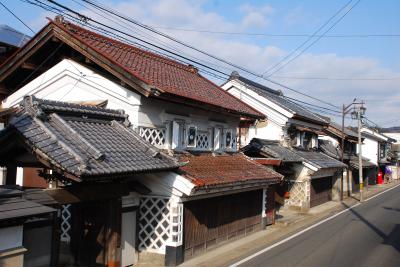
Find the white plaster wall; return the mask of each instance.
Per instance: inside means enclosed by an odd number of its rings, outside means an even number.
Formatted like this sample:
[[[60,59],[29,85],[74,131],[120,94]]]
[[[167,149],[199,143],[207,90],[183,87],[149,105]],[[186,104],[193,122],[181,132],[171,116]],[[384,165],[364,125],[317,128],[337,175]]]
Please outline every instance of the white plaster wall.
[[[283,131],[282,127],[270,121],[267,121],[267,123],[262,123],[262,124],[261,128],[260,125],[254,126],[250,128],[249,133],[247,139],[247,143],[246,143],[242,145],[246,145],[254,138],[258,138],[272,140],[282,140],[283,136]]]
[[[188,124],[192,124],[198,127],[198,130],[206,130],[210,127],[221,126],[228,128],[236,129],[239,124],[239,118],[237,117],[215,112],[208,111],[202,109],[164,101],[152,98],[142,98],[138,118],[138,122],[140,126],[150,127],[155,126],[160,126],[164,125],[166,121],[179,120],[183,120]]]
[[[135,176],[136,180],[141,183],[152,191],[150,195],[158,196],[162,196],[169,197],[172,195],[177,197],[188,196],[191,194],[193,189],[195,185],[185,178],[174,172],[161,172],[159,173],[154,173],[139,175]]]
[[[311,123],[295,119],[293,119],[294,113],[278,105],[237,81],[235,80],[230,80],[221,87],[234,96],[240,99],[260,112],[264,114],[267,118],[267,125],[263,127],[252,128],[249,132],[248,141],[255,137],[264,139],[275,140],[283,140],[284,136],[283,129],[288,123],[301,126],[309,127],[317,129],[322,129],[321,125]]]
[[[14,248],[20,247],[22,246],[23,234],[23,227],[21,224],[20,226],[8,227],[4,228],[0,228],[0,251],[9,249]]]
[[[37,97],[50,100],[71,102],[78,101],[108,100],[107,108],[116,109],[123,109],[129,115],[129,119],[133,125],[137,125],[138,121],[138,112],[141,96],[100,75],[88,68],[69,59],[65,59],[5,99],[2,104],[4,108],[15,106],[19,104],[25,95],[33,95]]]
[[[16,185],[23,186],[23,169],[22,167],[18,167],[17,169],[16,176]]]
[[[367,138],[365,138],[363,143],[362,146],[362,156],[367,158],[372,162],[376,164],[378,164],[378,142],[374,140]],[[358,150],[357,152],[360,150],[356,149]]]

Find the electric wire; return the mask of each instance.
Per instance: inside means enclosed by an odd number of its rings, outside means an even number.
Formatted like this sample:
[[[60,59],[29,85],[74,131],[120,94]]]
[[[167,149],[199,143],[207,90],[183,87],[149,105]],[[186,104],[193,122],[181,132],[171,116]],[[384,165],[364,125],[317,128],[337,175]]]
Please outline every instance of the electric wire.
[[[237,65],[226,60],[213,55],[183,42],[177,39],[166,34],[156,30],[147,25],[141,23],[137,21],[120,14],[112,9],[103,7],[99,4],[97,4],[92,1],[86,0],[81,0],[102,9],[112,14],[128,21],[132,23],[164,37],[196,51],[212,58],[219,61],[245,72],[256,77],[263,79],[274,84],[304,96],[320,102],[333,107],[340,108],[330,103],[325,101],[309,95],[297,90],[284,85],[283,84],[267,78],[260,74],[258,74],[252,71]],[[53,0],[47,0],[51,2],[56,2]]]
[[[10,13],[19,21],[34,34],[36,32],[30,27],[21,19],[11,10],[5,5],[0,1],[0,5],[1,5]]]
[[[246,32],[242,32],[220,31],[214,31],[202,29],[198,29],[180,28],[175,27],[155,26],[150,26],[157,29],[162,29],[176,31],[190,32],[203,33],[212,34],[229,35],[252,36],[278,37],[311,37],[334,38],[361,38],[384,37],[400,37],[400,34],[345,34],[323,35],[301,34],[280,34],[266,33]]]
[[[270,77],[274,75],[276,73],[295,60],[299,57],[307,50],[321,39],[323,37],[318,37],[312,42],[300,51],[298,54],[279,66],[279,67],[275,69],[271,72],[269,72],[268,77]],[[330,31],[333,28],[348,14],[359,4],[361,0],[358,0],[355,4],[351,6],[348,10],[325,31],[324,31],[322,35],[324,35]]]
[[[71,12],[71,10],[73,14],[79,16],[77,17],[81,19],[85,17],[79,13],[69,9],[68,7],[66,10]],[[282,84],[278,83],[277,84],[279,85],[290,90],[292,89]],[[223,75],[228,76],[230,76],[229,75],[220,71],[217,72],[221,74]],[[221,76],[220,76],[216,78],[218,78],[222,80],[225,77]],[[31,1],[27,0],[25,0],[25,2],[32,3]],[[322,101],[322,100],[314,98],[316,99],[314,100]],[[119,32],[123,34],[125,34],[124,32],[118,31]],[[86,19],[85,22],[86,25],[88,23]],[[35,2],[42,2],[37,0],[36,0]],[[109,34],[111,32],[107,30],[106,30]],[[91,19],[89,20],[93,21],[95,20]],[[306,95],[309,97],[313,98],[313,97]],[[331,104],[327,102],[324,103],[327,103],[331,105]],[[64,9],[66,9],[62,7],[64,6],[60,6]],[[113,27],[109,27],[109,25],[108,28],[112,28]],[[51,1],[49,2],[53,2],[55,1]],[[137,38],[133,37],[131,38],[135,38],[135,39]],[[333,106],[336,107],[338,106]],[[65,13],[64,11],[63,13]],[[212,68],[211,70],[213,70]]]
[[[291,57],[299,50],[303,47],[310,41],[324,28],[338,15],[349,5],[350,5],[353,0],[351,0],[349,1],[337,11],[336,11],[334,15],[333,15],[315,31],[314,32],[314,33],[298,46],[282,59],[272,66],[266,70],[263,74],[264,75],[265,75],[277,67],[285,61]]]

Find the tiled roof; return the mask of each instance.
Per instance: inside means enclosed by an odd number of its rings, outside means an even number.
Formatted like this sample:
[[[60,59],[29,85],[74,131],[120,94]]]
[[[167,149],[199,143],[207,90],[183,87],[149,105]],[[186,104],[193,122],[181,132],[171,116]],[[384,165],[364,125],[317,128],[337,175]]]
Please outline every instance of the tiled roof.
[[[326,140],[319,140],[319,145],[322,151],[329,156],[335,158],[339,160],[341,159],[341,149],[340,147],[336,147],[330,142]],[[358,156],[355,154],[344,153],[344,158],[347,162],[348,159],[348,164],[352,167],[356,169],[359,169],[359,165]],[[367,168],[376,167],[376,165],[368,160],[367,158],[363,157],[362,160],[363,168]]]
[[[274,103],[287,110],[294,113],[296,116],[308,119],[316,122],[322,124],[327,124],[329,121],[322,117],[317,114],[310,111],[306,108],[285,97],[281,91],[274,90],[270,88],[255,82],[243,77],[236,74],[229,79],[234,79],[238,81],[242,84]]]
[[[281,145],[276,141],[265,140],[261,139],[253,139],[248,146],[247,151],[252,151],[254,153],[258,151],[259,154],[263,156],[269,156],[280,159],[284,162],[303,162],[308,163],[318,168],[339,168],[346,167],[346,165],[339,161],[317,150],[307,150],[299,148],[288,148]]]
[[[9,220],[12,222],[17,219],[26,219],[37,216],[48,214],[56,211],[55,209],[42,205],[33,201],[26,200],[22,196],[22,192],[18,190],[8,188],[0,187],[0,223]]]
[[[284,162],[302,162],[302,158],[301,158],[290,149],[281,145],[280,145],[278,141],[267,140],[263,139],[253,138],[250,143],[250,144],[242,148],[242,151],[247,155],[251,155],[253,151],[253,153],[258,154],[262,154],[262,156],[276,158],[281,160]]]
[[[326,154],[336,159],[341,159],[341,148],[333,145],[330,141],[326,140],[319,140],[318,142],[319,144],[319,148]],[[345,157],[348,159],[349,157],[348,153],[345,153],[344,156]]]
[[[240,153],[232,154],[214,155],[208,152],[207,154],[193,155],[192,154],[180,156],[180,161],[189,163],[179,169],[183,176],[191,180],[197,187],[212,186],[235,184],[242,184],[258,182],[262,182],[271,184],[279,182],[283,177],[282,175],[254,161]]]
[[[164,92],[177,96],[186,98],[219,107],[242,114],[257,117],[265,117],[265,116],[240,100],[231,95],[209,80],[201,76],[193,66],[186,65],[154,53],[118,41],[98,34],[90,31],[71,23],[56,20],[51,22],[68,34],[71,38],[75,38],[111,61],[111,63],[123,69],[152,88],[156,88]]]
[[[349,162],[350,166],[356,169],[359,169],[359,161],[358,156],[354,155],[350,157],[350,161]],[[376,165],[370,161],[366,158],[363,157],[362,160],[362,164],[363,168],[373,168],[378,166]]]
[[[347,165],[338,160],[335,159],[327,155],[320,151],[316,150],[309,150],[295,149],[295,153],[304,159],[304,161],[310,164],[315,166],[315,167],[323,169],[324,168],[343,168],[347,166]]]
[[[357,132],[353,131],[353,130],[346,127],[344,129],[344,133],[348,136],[355,138],[358,138],[358,136]],[[342,126],[332,121],[331,121],[329,126],[330,126],[335,129],[341,133],[342,129]]]
[[[100,179],[127,175],[135,173],[157,171],[176,169],[180,165],[177,161],[170,157],[163,154],[156,148],[149,144],[128,126],[129,122],[126,115],[122,111],[110,110],[96,107],[37,99],[29,96],[25,97],[21,112],[11,120],[9,125],[0,135],[0,144],[7,142],[7,133],[16,131],[34,152],[40,157],[45,158],[50,165],[81,180],[90,179]]]

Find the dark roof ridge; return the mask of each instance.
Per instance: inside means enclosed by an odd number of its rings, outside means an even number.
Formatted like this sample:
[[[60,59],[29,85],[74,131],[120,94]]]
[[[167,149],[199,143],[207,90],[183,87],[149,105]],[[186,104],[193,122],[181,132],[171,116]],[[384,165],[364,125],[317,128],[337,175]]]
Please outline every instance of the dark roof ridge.
[[[282,91],[278,90],[275,90],[263,85],[248,79],[241,76],[237,73],[231,73],[230,80],[236,80],[243,84],[253,88],[253,90],[256,90],[258,94],[262,93],[274,98],[285,101],[294,107],[288,107],[288,104],[277,103],[274,101],[276,104],[292,112],[298,116],[298,117],[310,119],[319,123],[327,124],[328,120],[319,114],[311,111],[305,107],[295,102],[289,98],[284,95]],[[315,118],[312,118],[308,115],[304,115],[304,113],[309,114]],[[302,112],[303,114],[298,114]],[[298,111],[301,110],[301,112]]]
[[[54,124],[55,128],[63,132],[68,136],[73,138],[77,143],[79,143],[85,152],[95,159],[100,161],[104,159],[106,157],[105,156],[102,152],[97,149],[88,141],[76,131],[68,125],[68,123],[55,113],[51,113],[49,116],[50,120],[55,123]]]
[[[237,76],[234,74],[232,73],[230,79],[236,79],[245,84],[256,87],[270,93],[275,94],[273,95],[283,96],[283,92],[280,90],[276,90],[268,87],[259,83],[253,81],[237,74]],[[233,77],[232,75],[233,74]]]
[[[122,110],[116,110],[108,109],[100,107],[84,105],[73,103],[65,102],[43,99],[39,99],[32,95],[28,95],[24,97],[22,103],[21,101],[22,111],[26,109],[26,110],[33,109],[38,113],[58,113],[56,112],[65,113],[80,113],[84,112],[92,115],[104,117],[110,120],[115,119],[122,121],[128,121],[128,115]]]

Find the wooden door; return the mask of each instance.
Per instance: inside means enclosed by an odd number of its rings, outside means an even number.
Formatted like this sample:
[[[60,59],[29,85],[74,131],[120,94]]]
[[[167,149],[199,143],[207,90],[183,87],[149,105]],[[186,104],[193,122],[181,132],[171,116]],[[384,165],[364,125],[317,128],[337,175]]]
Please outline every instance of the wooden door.
[[[324,178],[319,178],[311,180],[310,197],[310,207],[313,207],[327,202],[332,200],[332,177],[322,177]]]
[[[261,229],[261,224],[262,190],[248,192],[235,194],[188,202],[184,203],[184,237],[185,259],[206,251],[228,241],[242,237]]]
[[[75,206],[73,216],[73,228],[71,240],[76,263],[80,266],[95,267],[109,266],[107,267],[119,266],[120,260],[120,245],[121,223],[121,202],[117,200],[109,200],[105,201],[101,201],[82,203]]]
[[[267,225],[271,225],[275,223],[275,186],[268,186],[266,194],[267,194],[266,205],[266,215],[267,221],[266,223]]]

